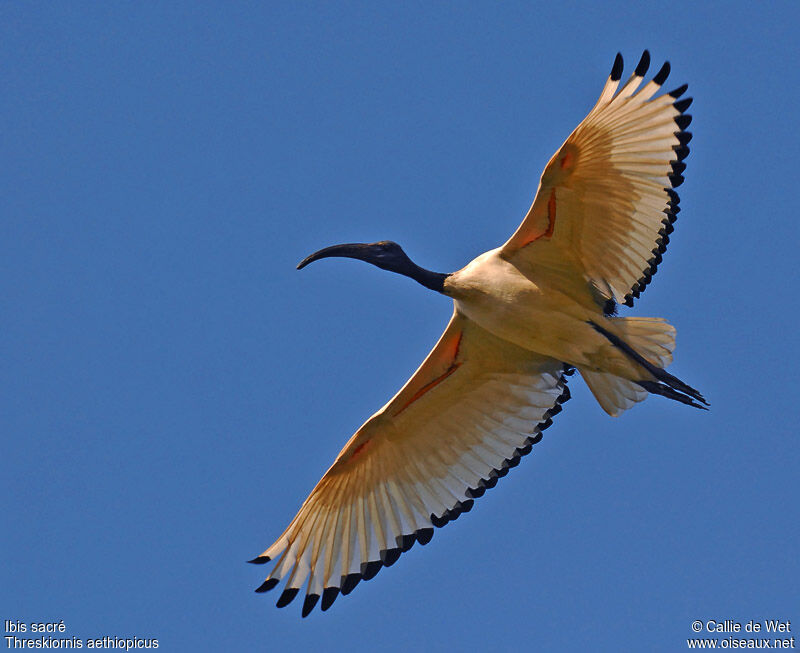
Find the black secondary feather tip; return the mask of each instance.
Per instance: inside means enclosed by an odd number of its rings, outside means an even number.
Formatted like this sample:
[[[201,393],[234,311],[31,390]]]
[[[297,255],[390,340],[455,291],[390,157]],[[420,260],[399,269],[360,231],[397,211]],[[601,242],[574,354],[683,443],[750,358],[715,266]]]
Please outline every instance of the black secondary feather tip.
[[[644,50],[640,60],[634,72],[635,76],[643,77],[646,73],[649,67],[650,63],[650,55],[648,50]]]
[[[617,53],[610,75],[611,81],[618,81],[621,77],[623,69],[623,58],[621,53]]]

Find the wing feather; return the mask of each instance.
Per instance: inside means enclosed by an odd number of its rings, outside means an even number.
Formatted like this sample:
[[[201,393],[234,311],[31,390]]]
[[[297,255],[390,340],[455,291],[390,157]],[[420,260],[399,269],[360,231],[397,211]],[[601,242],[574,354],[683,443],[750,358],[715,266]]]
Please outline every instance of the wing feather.
[[[691,134],[685,131],[692,118],[685,113],[692,99],[678,101],[686,86],[656,97],[670,70],[666,63],[651,81],[641,86],[650,59],[646,51],[634,73],[623,87],[617,91],[622,64],[619,55],[597,103],[545,167],[534,202],[519,228],[502,248],[503,255],[528,271],[538,266],[538,276],[547,275],[548,250],[560,251],[562,255],[550,254],[550,260],[558,260],[562,275],[564,262],[570,262],[577,277],[582,277],[606,299],[632,304],[652,278],[665,250],[677,211],[678,197],[673,188],[681,184]]]
[[[277,561],[259,592],[267,591],[286,578],[286,586],[277,603],[283,608],[307,585],[302,614],[308,615],[322,595],[322,609],[327,610],[339,594],[348,594],[360,580],[372,578],[382,566],[390,566],[417,541],[427,544],[435,527],[440,527],[472,508],[473,502],[517,464],[521,456],[529,452],[567,396],[563,363],[528,352],[495,337],[456,312],[436,347],[401,391],[355,433],[279,539],[253,562]]]

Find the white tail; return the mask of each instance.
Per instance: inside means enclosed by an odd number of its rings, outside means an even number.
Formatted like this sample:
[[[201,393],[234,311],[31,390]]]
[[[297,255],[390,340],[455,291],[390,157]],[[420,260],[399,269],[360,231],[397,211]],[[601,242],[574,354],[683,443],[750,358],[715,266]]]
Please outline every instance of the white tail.
[[[636,352],[658,368],[665,368],[672,360],[672,355],[675,345],[675,329],[662,318],[647,318],[629,317],[613,319],[616,334]],[[635,382],[608,373],[578,369],[601,407],[610,415],[615,417],[647,397],[648,391]]]
[[[628,317],[626,318],[615,318],[614,323],[621,338],[632,348],[650,362],[663,369],[672,362],[675,345],[676,329],[663,318],[652,318]]]

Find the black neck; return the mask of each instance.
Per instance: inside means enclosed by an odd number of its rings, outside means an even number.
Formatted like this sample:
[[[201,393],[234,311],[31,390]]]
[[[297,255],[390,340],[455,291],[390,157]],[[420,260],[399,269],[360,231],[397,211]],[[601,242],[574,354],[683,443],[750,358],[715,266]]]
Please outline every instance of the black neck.
[[[428,289],[443,293],[445,279],[450,275],[429,271],[415,264],[402,249],[399,245],[390,241],[382,241],[368,244],[360,243],[353,243],[336,245],[325,248],[312,254],[299,263],[297,267],[301,269],[313,262],[322,258],[335,257],[353,258],[367,262],[382,269],[398,273],[413,279]]]
[[[443,292],[445,279],[450,275],[447,274],[434,272],[420,267],[412,262],[408,268],[402,270],[398,270],[398,272],[413,279],[428,289],[441,293]]]

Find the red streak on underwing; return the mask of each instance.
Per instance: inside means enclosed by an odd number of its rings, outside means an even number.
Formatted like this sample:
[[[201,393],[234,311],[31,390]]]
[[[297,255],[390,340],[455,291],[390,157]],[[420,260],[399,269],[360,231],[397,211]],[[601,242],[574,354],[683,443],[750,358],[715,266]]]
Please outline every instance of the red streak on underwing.
[[[560,164],[561,169],[565,169],[572,164],[573,157],[572,153],[568,151],[563,157]]]
[[[460,367],[460,363],[454,363],[446,372],[427,384],[413,395],[413,397],[395,414],[398,415],[409,406],[430,390],[432,389],[448,377]]]
[[[356,448],[351,455],[351,459],[354,458],[365,449],[365,447],[371,443],[371,440],[367,440],[356,447]]]
[[[551,191],[547,204],[547,210],[548,226],[546,231],[535,235],[526,240],[520,247],[521,248],[526,246],[542,238],[550,239],[554,232],[556,213],[556,190],[554,187]]]
[[[556,216],[556,192],[553,188],[547,205],[548,217],[548,229],[541,237],[549,238],[552,237],[554,231]]]
[[[462,338],[463,336],[463,332],[459,332],[456,338],[447,343],[444,349],[445,357],[451,359],[451,365],[453,364],[458,355]]]
[[[445,344],[444,353],[446,357],[452,359],[448,368],[443,374],[426,384],[413,395],[394,415],[397,416],[426,393],[434,388],[452,374],[460,367],[462,363],[456,361],[458,354],[462,337],[464,332],[460,332],[455,340]]]

